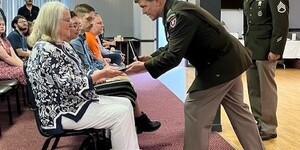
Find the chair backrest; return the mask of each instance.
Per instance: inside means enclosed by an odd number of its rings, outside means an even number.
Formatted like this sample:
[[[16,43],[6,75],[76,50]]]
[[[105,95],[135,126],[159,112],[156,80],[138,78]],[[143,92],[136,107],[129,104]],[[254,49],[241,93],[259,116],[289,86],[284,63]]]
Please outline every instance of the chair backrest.
[[[41,122],[39,118],[39,113],[38,108],[37,108],[35,99],[32,89],[31,83],[30,83],[28,75],[26,71],[27,65],[27,64],[25,61],[23,66],[24,72],[26,79],[27,84],[26,85],[29,101],[31,109],[32,110],[34,114],[37,127],[41,135],[46,136],[44,137],[48,137],[52,135],[50,134],[49,134],[43,130],[41,126]]]

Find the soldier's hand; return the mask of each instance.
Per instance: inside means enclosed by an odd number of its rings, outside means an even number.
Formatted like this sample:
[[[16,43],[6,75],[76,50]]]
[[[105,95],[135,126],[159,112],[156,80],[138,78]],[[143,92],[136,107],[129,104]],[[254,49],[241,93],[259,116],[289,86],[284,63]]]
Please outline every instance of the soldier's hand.
[[[151,57],[153,56],[147,55],[143,55],[145,56],[139,56],[139,61],[145,62],[153,58]]]
[[[269,61],[274,61],[278,60],[281,56],[281,55],[270,52],[269,51],[268,58]]]

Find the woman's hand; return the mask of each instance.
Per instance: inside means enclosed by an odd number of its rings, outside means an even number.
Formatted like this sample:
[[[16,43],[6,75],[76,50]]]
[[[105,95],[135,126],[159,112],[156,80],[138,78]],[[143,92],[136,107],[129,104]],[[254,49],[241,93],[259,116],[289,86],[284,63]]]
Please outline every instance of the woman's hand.
[[[97,83],[98,81],[102,81],[104,79],[108,78],[112,78],[120,75],[124,75],[124,72],[123,72],[117,69],[119,68],[115,67],[107,66],[109,67],[105,67],[101,70],[98,70],[94,71],[92,75],[91,74],[93,81],[93,83]]]

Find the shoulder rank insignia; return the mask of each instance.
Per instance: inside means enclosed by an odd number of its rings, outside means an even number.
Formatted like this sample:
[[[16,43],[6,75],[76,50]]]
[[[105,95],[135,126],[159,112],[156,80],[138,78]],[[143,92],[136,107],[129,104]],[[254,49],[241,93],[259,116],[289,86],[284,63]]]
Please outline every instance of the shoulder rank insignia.
[[[286,11],[286,5],[284,4],[280,1],[280,2],[277,7],[278,12],[281,13],[285,13]]]

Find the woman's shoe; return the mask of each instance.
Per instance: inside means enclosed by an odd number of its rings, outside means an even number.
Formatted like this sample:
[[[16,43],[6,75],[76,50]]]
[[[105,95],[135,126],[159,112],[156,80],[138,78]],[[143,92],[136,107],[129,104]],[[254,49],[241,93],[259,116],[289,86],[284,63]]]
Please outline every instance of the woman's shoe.
[[[139,134],[143,132],[152,132],[158,129],[159,127],[160,129],[161,123],[158,121],[151,121],[147,116],[147,115],[142,112],[142,115],[138,117],[135,118],[135,122],[137,134]]]

